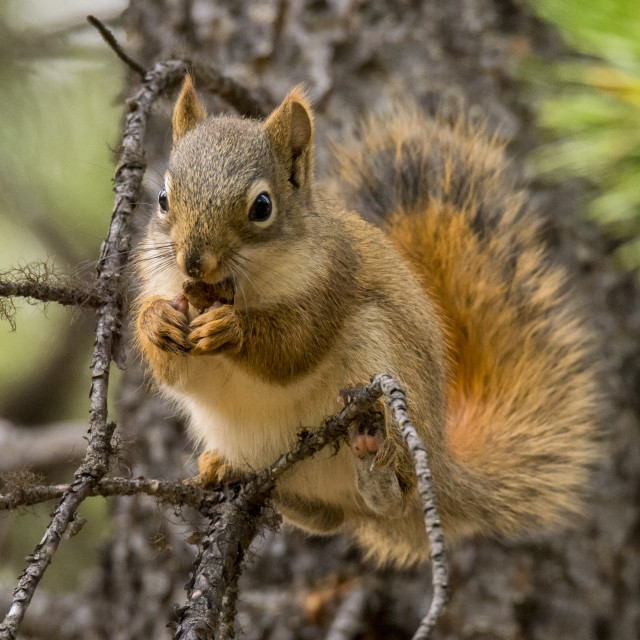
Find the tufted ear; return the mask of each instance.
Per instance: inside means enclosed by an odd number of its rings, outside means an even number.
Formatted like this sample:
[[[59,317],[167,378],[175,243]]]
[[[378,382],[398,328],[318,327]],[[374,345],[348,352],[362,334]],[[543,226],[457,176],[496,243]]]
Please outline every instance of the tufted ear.
[[[187,74],[184,81],[180,94],[174,108],[172,119],[173,135],[173,144],[175,145],[188,131],[192,129],[199,123],[206,119],[206,113],[205,109],[198,100],[195,91],[192,80],[191,75]]]
[[[263,129],[271,145],[278,156],[288,167],[290,171],[290,182],[297,187],[308,184],[313,167],[312,147],[313,131],[313,118],[309,101],[300,85],[291,91],[279,107],[273,111],[264,124]]]

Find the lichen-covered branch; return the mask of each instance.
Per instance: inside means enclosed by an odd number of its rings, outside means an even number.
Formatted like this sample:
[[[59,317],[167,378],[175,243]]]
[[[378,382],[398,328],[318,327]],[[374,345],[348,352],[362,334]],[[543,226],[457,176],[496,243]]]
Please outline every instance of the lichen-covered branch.
[[[254,537],[265,524],[270,510],[269,498],[277,478],[294,464],[317,453],[328,445],[336,443],[345,436],[349,425],[358,414],[369,407],[383,393],[378,389],[365,387],[337,414],[327,419],[317,431],[305,431],[301,433],[296,447],[282,456],[271,466],[249,477],[232,499],[215,508],[211,516],[211,524],[194,565],[193,576],[188,589],[187,603],[180,611],[178,627],[174,636],[176,640],[207,640],[212,638],[221,610],[223,600],[229,588],[233,588],[241,569],[241,563]],[[225,556],[220,550],[232,550],[231,557]]]
[[[107,497],[118,496],[130,496],[144,494],[155,498],[158,502],[179,506],[188,506],[201,511],[208,512],[213,505],[221,501],[221,494],[215,490],[205,489],[178,481],[138,478],[104,478],[93,486],[90,495]],[[56,484],[52,485],[39,485],[19,487],[10,492],[0,496],[0,510],[11,510],[20,507],[28,506],[60,498],[71,488],[71,484]]]
[[[222,491],[206,490],[198,486],[177,481],[121,478],[96,479],[92,484],[75,482],[70,485],[22,486],[5,495],[0,495],[0,510],[14,509],[65,496],[76,491],[83,491],[82,495],[121,496],[144,494],[154,497],[158,502],[180,506],[191,506],[208,517],[210,524],[204,535],[188,588],[187,604],[178,611],[179,618],[175,636],[176,640],[210,640],[218,627],[223,638],[234,638],[233,620],[238,581],[244,558],[254,537],[265,527],[272,526],[278,521],[270,501],[270,495],[279,476],[299,461],[314,455],[328,445],[338,445],[346,435],[350,423],[360,414],[366,411],[382,395],[393,412],[414,457],[419,490],[424,506],[426,524],[431,546],[434,594],[430,609],[413,639],[427,639],[447,601],[448,567],[429,469],[426,451],[408,417],[405,393],[391,377],[383,375],[375,377],[370,385],[345,392],[346,405],[339,413],[327,419],[319,429],[301,432],[296,446],[267,468],[246,477],[244,481]],[[360,594],[352,607],[344,610],[345,617],[355,606],[359,611],[364,605],[364,594]],[[334,635],[345,625],[336,623]],[[55,550],[47,546],[44,552],[53,554]],[[97,470],[107,472],[103,465]]]
[[[44,302],[56,302],[63,305],[96,308],[104,302],[104,298],[97,294],[94,288],[74,288],[45,283],[35,283],[27,281],[0,281],[0,297],[24,297]]]
[[[15,317],[16,305],[12,298],[19,297],[25,298],[30,302],[56,302],[63,305],[90,308],[97,308],[107,300],[96,283],[88,284],[77,279],[72,276],[59,273],[53,264],[43,261],[29,263],[0,272],[0,320],[7,320],[15,330]]]
[[[75,474],[73,482],[65,490],[44,536],[31,555],[14,592],[10,608],[0,627],[0,640],[14,640],[31,599],[78,507],[87,496],[93,495],[96,485],[108,471],[115,423],[108,421],[107,394],[111,359],[121,364],[120,336],[124,318],[124,305],[119,288],[130,249],[130,221],[132,212],[140,198],[142,178],[146,167],[144,159],[144,134],[151,106],[160,94],[178,85],[191,65],[184,60],[172,60],[159,63],[144,75],[143,83],[133,97],[128,100],[124,131],[115,178],[116,198],[107,240],[102,245],[95,286],[91,294],[80,295],[43,277],[29,284],[16,281],[4,282],[5,296],[25,295],[29,297],[78,305],[85,303],[98,308],[98,318],[92,362],[92,381],[90,393],[89,442],[83,462]],[[262,115],[265,111],[244,87],[210,68],[198,64],[195,76],[204,77],[208,89],[218,93],[244,115]],[[10,310],[5,315],[11,320]]]
[[[235,630],[235,620],[237,612],[238,586],[238,581],[237,579],[228,586],[222,602],[222,609],[219,618],[219,636],[220,640],[232,640],[236,637]],[[239,573],[237,577],[239,578]]]

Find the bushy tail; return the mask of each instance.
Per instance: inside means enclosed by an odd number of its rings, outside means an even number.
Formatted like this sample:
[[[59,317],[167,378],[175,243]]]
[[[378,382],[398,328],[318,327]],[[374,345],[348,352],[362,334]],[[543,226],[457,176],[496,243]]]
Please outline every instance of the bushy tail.
[[[365,122],[357,139],[336,150],[336,175],[334,185],[348,204],[366,218],[382,226],[440,308],[448,339],[451,373],[448,395],[447,443],[454,459],[475,479],[478,502],[485,501],[484,508],[470,502],[467,522],[476,530],[511,534],[556,522],[568,510],[575,510],[597,452],[597,383],[591,335],[567,285],[564,270],[552,264],[539,237],[540,221],[527,207],[527,194],[517,188],[501,144],[467,122],[428,118],[414,108],[406,108],[391,117]]]

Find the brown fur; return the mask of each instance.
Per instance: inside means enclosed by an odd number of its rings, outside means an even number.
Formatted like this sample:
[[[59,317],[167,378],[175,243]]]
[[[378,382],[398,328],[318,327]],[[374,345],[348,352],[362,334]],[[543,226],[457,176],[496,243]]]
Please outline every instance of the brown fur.
[[[339,152],[340,177],[331,184],[343,201],[383,227],[384,233],[345,208],[331,208],[316,195],[313,172],[313,121],[306,97],[296,88],[264,123],[222,117],[202,120],[192,87],[186,83],[172,120],[179,130],[167,174],[168,213],[157,212],[140,250],[154,258],[140,261],[142,288],[135,310],[137,342],[161,388],[189,413],[194,435],[221,461],[237,470],[266,466],[293,445],[300,427],[317,425],[334,410],[337,392],[385,371],[406,386],[413,420],[429,451],[443,525],[450,539],[476,532],[514,535],[558,522],[563,511],[574,509],[593,455],[595,376],[588,362],[589,335],[565,290],[563,271],[546,265],[543,248],[536,237],[537,224],[505,172],[502,150],[483,134],[463,124],[450,126],[406,109],[393,119],[371,122],[363,129],[362,140]],[[276,497],[286,518],[298,526],[321,534],[343,529],[357,536],[366,552],[382,561],[407,564],[428,559],[428,548],[411,460],[397,425],[390,420],[384,429],[353,425],[352,446],[362,432],[366,451],[343,446],[336,456],[326,451],[300,464],[278,481]],[[201,266],[202,279],[212,285],[230,279],[235,283],[234,301],[200,314],[190,306],[186,316],[169,303],[184,288],[187,257]],[[268,193],[273,203],[273,214],[265,223],[251,223],[247,212],[258,193]]]

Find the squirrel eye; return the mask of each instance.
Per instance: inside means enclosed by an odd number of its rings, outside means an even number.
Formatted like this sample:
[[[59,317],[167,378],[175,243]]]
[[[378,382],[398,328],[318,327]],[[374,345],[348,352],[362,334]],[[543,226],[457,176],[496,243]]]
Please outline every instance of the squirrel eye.
[[[168,201],[167,193],[166,193],[165,189],[161,189],[159,193],[158,200],[161,210],[165,213],[167,213],[169,208]]]
[[[272,203],[270,197],[266,192],[261,192],[256,198],[249,211],[249,220],[257,222],[262,222],[267,220],[271,216],[272,210]]]

